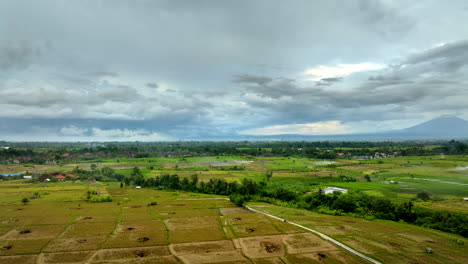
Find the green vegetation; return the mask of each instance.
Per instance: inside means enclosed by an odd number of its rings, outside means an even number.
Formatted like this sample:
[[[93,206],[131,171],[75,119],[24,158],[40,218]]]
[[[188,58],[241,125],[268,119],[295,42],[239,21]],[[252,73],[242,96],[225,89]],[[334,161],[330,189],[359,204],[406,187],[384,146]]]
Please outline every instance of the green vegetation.
[[[211,142],[121,143],[90,144],[68,143],[4,143],[12,148],[0,150],[0,173],[21,173],[13,176],[0,176],[3,181],[37,183],[99,181],[115,184],[123,190],[136,187],[182,191],[229,196],[234,203],[240,206],[249,201],[261,201],[333,215],[347,215],[369,219],[374,218],[401,221],[467,236],[466,224],[468,207],[461,199],[468,196],[468,160],[465,156],[468,152],[467,141],[437,141],[433,142]],[[87,190],[86,200],[91,203],[114,202],[115,196],[91,185]],[[323,190],[330,186],[347,189],[347,193],[324,194]],[[38,193],[28,197],[32,202],[42,194]],[[22,179],[23,175],[33,174],[33,179]]]

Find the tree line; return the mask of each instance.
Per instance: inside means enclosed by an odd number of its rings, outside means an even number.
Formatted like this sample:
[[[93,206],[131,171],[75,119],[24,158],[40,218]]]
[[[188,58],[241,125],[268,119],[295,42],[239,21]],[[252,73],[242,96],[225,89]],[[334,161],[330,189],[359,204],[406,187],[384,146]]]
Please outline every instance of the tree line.
[[[358,217],[385,219],[395,221],[402,221],[417,225],[440,230],[468,237],[468,216],[465,214],[439,211],[415,207],[412,201],[395,203],[386,198],[376,198],[359,191],[351,191],[347,193],[335,192],[331,194],[324,194],[321,188],[316,193],[304,194],[295,192],[282,187],[272,186],[265,179],[259,182],[244,178],[240,183],[227,181],[223,179],[212,178],[207,181],[200,181],[198,175],[194,174],[189,178],[181,178],[176,174],[166,174],[152,178],[145,179],[136,167],[130,177],[125,177],[124,182],[126,186],[136,185],[144,187],[173,190],[179,190],[229,196],[232,202],[240,206],[249,201],[262,201],[297,208],[305,209],[321,213],[337,215],[350,215]]]

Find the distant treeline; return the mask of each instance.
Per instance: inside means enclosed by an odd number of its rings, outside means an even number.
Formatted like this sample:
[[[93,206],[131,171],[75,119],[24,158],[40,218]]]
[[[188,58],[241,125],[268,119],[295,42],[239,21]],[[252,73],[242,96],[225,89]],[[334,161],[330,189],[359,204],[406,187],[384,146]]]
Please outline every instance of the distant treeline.
[[[258,182],[248,179],[243,179],[241,183],[227,181],[223,179],[211,179],[206,182],[200,181],[195,173],[189,178],[180,178],[175,174],[145,179],[136,167],[130,177],[124,177],[125,186],[136,185],[144,187],[151,187],[160,189],[181,190],[211,194],[228,195],[233,202],[241,207],[248,200],[262,201],[329,214],[338,215],[346,214],[366,218],[372,217],[395,221],[403,221],[417,225],[440,230],[468,237],[468,218],[467,214],[438,211],[414,207],[411,201],[396,204],[385,198],[375,198],[358,191],[354,191],[344,194],[337,192],[325,195],[321,189],[317,192],[309,194],[298,193],[281,187],[273,187],[265,180]]]
[[[403,156],[410,155],[458,154],[468,154],[468,141],[413,141],[395,142],[391,141],[379,142],[356,141],[336,142],[331,141],[309,142],[304,141],[298,142],[252,142],[248,141],[238,142],[134,142],[112,143],[48,143],[34,142],[12,143],[0,141],[0,146],[9,146],[0,150],[0,163],[29,163],[40,164],[58,162],[72,162],[78,160],[89,160],[111,158],[138,158],[171,157],[204,156],[229,155],[272,156],[288,156],[327,159],[334,159],[340,156],[350,157],[358,155],[371,155],[376,152],[389,154],[396,153]]]

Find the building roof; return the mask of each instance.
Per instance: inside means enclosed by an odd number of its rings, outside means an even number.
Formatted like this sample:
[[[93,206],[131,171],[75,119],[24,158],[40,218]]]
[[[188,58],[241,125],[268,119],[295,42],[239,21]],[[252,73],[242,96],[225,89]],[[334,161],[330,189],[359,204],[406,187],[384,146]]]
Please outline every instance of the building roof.
[[[59,175],[54,178],[56,179],[63,179],[66,177],[62,175]]]

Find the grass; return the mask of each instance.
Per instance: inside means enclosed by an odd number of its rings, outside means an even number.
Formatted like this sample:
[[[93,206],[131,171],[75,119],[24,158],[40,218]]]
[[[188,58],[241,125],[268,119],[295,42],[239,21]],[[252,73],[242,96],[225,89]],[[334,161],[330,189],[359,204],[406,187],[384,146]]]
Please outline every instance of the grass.
[[[422,261],[425,263],[466,263],[468,260],[466,253],[468,249],[468,240],[459,236],[453,235],[438,231],[423,228],[403,223],[381,220],[377,220],[369,221],[364,219],[348,217],[340,217],[323,215],[304,210],[294,209],[262,203],[251,203],[248,205],[254,208],[303,225],[316,230],[332,237],[384,263],[396,263]],[[424,253],[424,247],[431,247],[437,252],[434,257]],[[462,241],[465,245],[457,244],[455,241]]]

